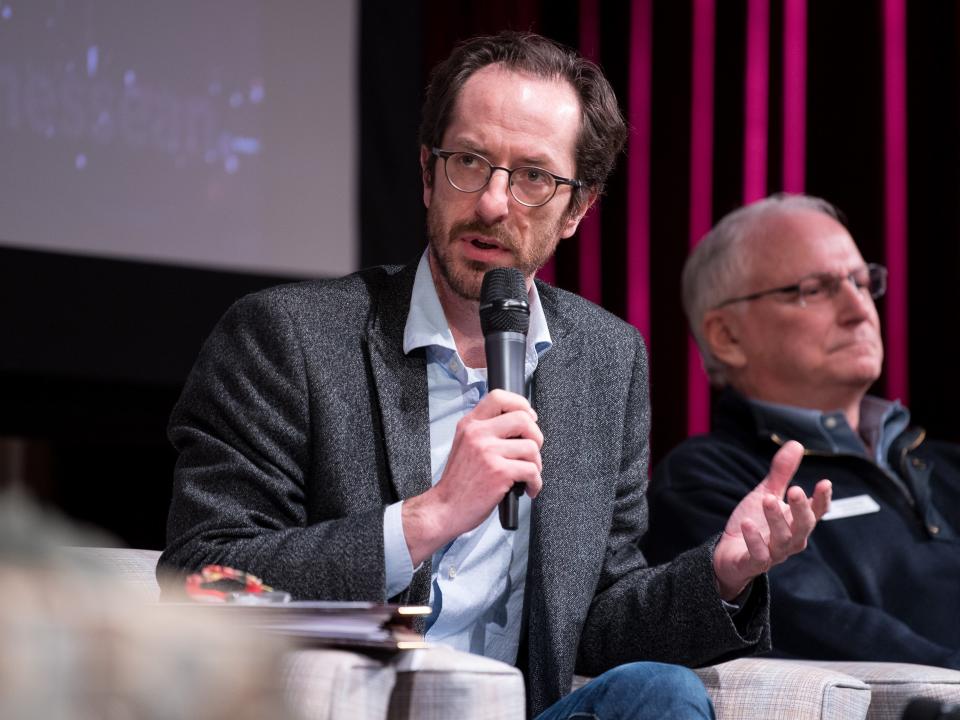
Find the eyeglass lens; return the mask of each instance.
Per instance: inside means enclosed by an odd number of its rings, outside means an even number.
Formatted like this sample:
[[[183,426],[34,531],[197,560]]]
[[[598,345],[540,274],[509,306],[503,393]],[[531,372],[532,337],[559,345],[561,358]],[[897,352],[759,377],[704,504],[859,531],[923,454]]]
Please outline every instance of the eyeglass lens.
[[[871,264],[851,273],[847,276],[829,275],[819,275],[806,278],[798,283],[798,293],[803,301],[814,301],[825,298],[833,297],[840,289],[842,282],[847,281],[852,283],[857,288],[861,290],[867,290],[871,296],[876,299],[882,296],[886,289],[886,269],[882,266]]]
[[[485,187],[492,176],[493,167],[484,157],[471,153],[461,152],[450,155],[445,161],[445,168],[448,181],[456,188],[465,192],[476,192]],[[521,203],[534,206],[544,204],[552,198],[556,185],[552,176],[541,168],[523,166],[510,170],[509,186],[512,194]]]

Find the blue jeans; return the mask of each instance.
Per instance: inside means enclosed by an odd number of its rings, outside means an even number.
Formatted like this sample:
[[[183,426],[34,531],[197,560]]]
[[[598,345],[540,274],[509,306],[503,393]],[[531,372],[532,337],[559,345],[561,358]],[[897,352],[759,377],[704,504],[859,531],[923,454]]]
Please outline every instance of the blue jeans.
[[[714,710],[705,688],[694,672],[680,666],[650,662],[636,662],[619,666],[601,675],[559,701],[537,716],[535,720],[658,720],[662,718],[681,719],[690,718],[714,720]]]

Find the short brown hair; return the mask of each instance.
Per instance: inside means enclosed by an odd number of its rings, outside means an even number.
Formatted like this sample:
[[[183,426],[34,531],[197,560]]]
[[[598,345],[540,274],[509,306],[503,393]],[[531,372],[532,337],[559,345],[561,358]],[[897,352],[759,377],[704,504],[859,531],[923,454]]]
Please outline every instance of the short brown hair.
[[[548,79],[562,79],[568,81],[577,93],[581,106],[581,122],[575,155],[576,176],[586,187],[573,195],[570,207],[579,207],[590,190],[600,193],[626,141],[627,128],[612,88],[598,67],[569,48],[539,35],[505,30],[496,35],[475,37],[458,45],[448,57],[433,69],[427,88],[419,134],[420,144],[428,148],[439,146],[450,121],[457,97],[464,84],[473,73],[487,65],[498,64],[508,69]]]

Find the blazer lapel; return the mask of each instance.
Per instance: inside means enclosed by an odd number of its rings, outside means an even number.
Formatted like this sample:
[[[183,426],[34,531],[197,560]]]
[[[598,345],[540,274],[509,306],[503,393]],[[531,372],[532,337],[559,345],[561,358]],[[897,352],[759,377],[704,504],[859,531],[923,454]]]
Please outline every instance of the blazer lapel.
[[[535,374],[534,403],[545,439],[542,452],[544,488],[532,505],[531,526],[525,609],[528,631],[528,671],[535,680],[532,685],[554,686],[558,697],[567,690],[562,687],[572,675],[576,649],[569,644],[579,630],[579,601],[570,601],[577,595],[576,580],[570,578],[572,568],[582,568],[578,560],[584,553],[582,532],[572,532],[580,502],[591,502],[579,481],[583,477],[578,468],[569,466],[569,454],[563,448],[576,446],[576,423],[568,416],[572,408],[566,393],[577,392],[571,379],[576,377],[582,354],[577,342],[578,330],[556,311],[556,297],[552,289],[541,285],[539,289],[554,346],[542,357]]]
[[[390,476],[397,497],[403,499],[422,493],[431,487],[431,475],[429,435],[429,414],[425,360],[422,351],[417,351],[408,356],[403,353],[403,333],[408,313],[416,265],[388,277],[381,290],[377,306],[372,312],[367,332],[372,378],[379,404],[380,417]]]
[[[367,339],[372,379],[378,403],[389,477],[397,497],[403,499],[423,493],[431,487],[429,413],[425,359],[422,350],[408,356],[403,353],[403,335],[411,297],[416,265],[411,265],[394,275],[388,275],[380,290],[376,307],[372,311],[367,330]],[[416,571],[407,589],[394,602],[422,605],[429,602],[431,564],[428,559]],[[424,617],[414,620],[414,629],[425,633]]]

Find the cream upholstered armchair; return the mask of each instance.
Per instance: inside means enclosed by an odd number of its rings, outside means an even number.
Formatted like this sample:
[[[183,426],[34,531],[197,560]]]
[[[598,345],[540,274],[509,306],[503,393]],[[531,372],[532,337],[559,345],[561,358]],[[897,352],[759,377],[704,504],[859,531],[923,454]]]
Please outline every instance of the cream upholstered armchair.
[[[342,650],[290,648],[283,653],[277,667],[280,695],[290,717],[306,719],[451,720],[523,720],[525,712],[523,677],[517,669],[496,661],[439,647],[425,650],[403,651],[387,658]],[[832,719],[870,718],[874,720],[899,720],[908,700],[921,696],[949,702],[960,702],[960,672],[925,666],[889,663],[787,661],[762,658],[745,658],[697,670],[713,700],[719,720]],[[123,595],[154,604],[159,593],[154,574],[159,551],[109,548],[72,548],[69,552],[85,561],[109,568],[110,581]]]

